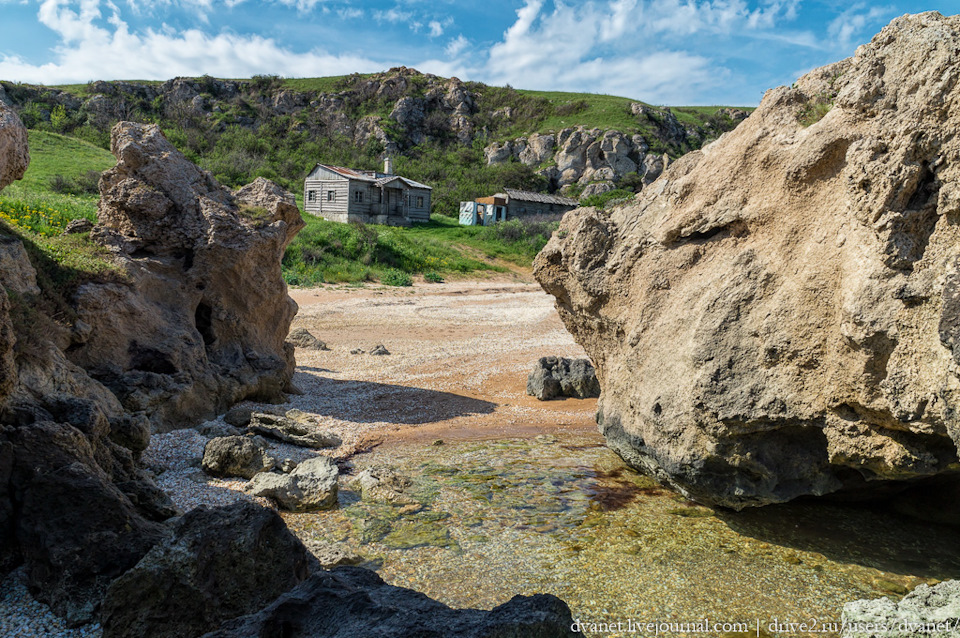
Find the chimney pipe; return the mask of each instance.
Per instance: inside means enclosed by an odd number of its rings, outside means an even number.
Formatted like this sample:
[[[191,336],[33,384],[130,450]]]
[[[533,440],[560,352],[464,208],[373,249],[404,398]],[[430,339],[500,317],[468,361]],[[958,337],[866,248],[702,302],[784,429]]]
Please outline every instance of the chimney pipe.
[[[384,173],[388,175],[393,175],[392,165],[392,161],[390,157],[385,157],[384,162]]]

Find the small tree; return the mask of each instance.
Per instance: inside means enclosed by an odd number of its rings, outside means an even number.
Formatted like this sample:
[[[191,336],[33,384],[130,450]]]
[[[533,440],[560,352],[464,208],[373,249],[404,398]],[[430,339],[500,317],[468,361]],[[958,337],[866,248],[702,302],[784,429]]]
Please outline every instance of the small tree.
[[[52,109],[50,116],[51,127],[54,131],[62,133],[65,129],[68,121],[68,116],[64,105],[59,104]]]

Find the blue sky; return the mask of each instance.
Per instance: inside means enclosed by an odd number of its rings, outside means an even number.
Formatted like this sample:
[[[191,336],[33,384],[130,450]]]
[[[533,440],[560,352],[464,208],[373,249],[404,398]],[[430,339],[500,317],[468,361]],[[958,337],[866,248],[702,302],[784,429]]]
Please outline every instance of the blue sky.
[[[166,79],[180,75],[243,78],[258,74],[309,77],[380,71],[401,64],[440,75],[522,88],[616,94],[659,104],[757,104],[767,88],[789,83],[812,68],[847,57],[895,16],[929,10],[960,14],[960,0],[890,0],[885,2],[814,0],[599,0],[566,3],[553,0],[395,0],[368,2],[349,0],[0,0],[0,79],[46,84],[79,83],[101,79]]]

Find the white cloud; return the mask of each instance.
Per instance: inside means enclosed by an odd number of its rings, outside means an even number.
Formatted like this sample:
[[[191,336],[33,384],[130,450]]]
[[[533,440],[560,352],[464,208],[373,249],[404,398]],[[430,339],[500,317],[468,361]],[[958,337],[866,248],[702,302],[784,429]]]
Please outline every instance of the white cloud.
[[[378,23],[387,22],[391,23],[408,22],[414,17],[410,12],[403,11],[396,7],[394,7],[386,11],[378,10],[373,13],[374,18]]]
[[[430,37],[438,37],[442,36],[446,29],[453,25],[454,21],[452,17],[448,17],[442,21],[436,20],[431,20],[428,24]]]
[[[97,79],[168,79],[177,75],[192,76],[207,74],[222,77],[249,77],[255,74],[279,73],[294,77],[322,76],[375,71],[395,63],[374,61],[368,58],[349,54],[333,55],[322,50],[295,52],[280,46],[273,39],[225,32],[214,34],[196,29],[178,32],[166,27],[134,33],[116,12],[109,19],[109,28],[95,24],[101,17],[97,0],[83,0],[78,10],[71,9],[64,0],[46,0],[41,4],[40,21],[59,35],[62,41],[53,51],[53,61],[38,66],[18,56],[0,57],[0,77],[46,84],[81,82]]]
[[[834,44],[843,49],[849,49],[855,40],[859,38],[867,25],[873,25],[888,18],[897,10],[890,6],[875,6],[868,8],[864,2],[858,2],[847,9],[831,22],[828,28],[828,34],[833,40]]]
[[[469,47],[469,40],[460,33],[456,38],[450,40],[444,50],[447,56],[451,58],[455,58],[461,53]]]
[[[339,18],[346,20],[363,18],[364,14],[364,10],[357,8],[341,8],[337,10],[337,14],[341,17]]]

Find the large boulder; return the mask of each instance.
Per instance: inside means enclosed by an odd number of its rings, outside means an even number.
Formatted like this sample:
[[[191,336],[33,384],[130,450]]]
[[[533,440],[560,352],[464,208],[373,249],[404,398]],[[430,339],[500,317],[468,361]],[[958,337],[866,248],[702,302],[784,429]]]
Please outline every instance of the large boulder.
[[[7,474],[16,514],[11,522],[24,564],[27,584],[38,599],[45,602],[71,626],[93,621],[102,598],[111,582],[139,561],[164,535],[163,526],[146,518],[144,514],[116,484],[123,477],[112,475],[100,465],[114,465],[97,459],[98,451],[90,436],[72,425],[50,422],[39,423],[10,429],[0,443],[0,471]],[[9,455],[7,463],[3,461],[4,447]]]
[[[539,638],[565,638],[573,636],[571,613],[566,604],[552,595],[517,596],[490,611],[450,608],[416,591],[386,584],[376,573],[359,567],[343,566],[330,571],[318,571],[298,587],[286,594],[258,613],[226,622],[216,631],[206,634],[203,638],[231,638],[239,636],[283,636],[287,638],[353,638],[359,636],[376,636],[380,638],[405,638],[411,636],[426,638],[485,638],[508,637]]]
[[[218,508],[198,507],[177,520],[171,536],[151,549],[141,561],[112,583],[103,602],[101,620],[105,638],[131,638],[145,636],[153,638],[183,638],[197,636],[217,628],[225,620],[257,611],[308,577],[311,560],[306,548],[288,529],[276,511],[248,502]]]
[[[300,512],[331,509],[337,506],[339,470],[333,460],[324,456],[318,456],[299,463],[291,472],[284,474],[266,472],[257,474],[250,482],[247,489],[252,495],[274,499],[284,510]]]
[[[248,427],[251,432],[272,438],[290,444],[317,449],[333,447],[338,447],[343,442],[338,435],[320,430],[309,418],[298,420],[289,416],[283,416],[256,412],[251,415]]]
[[[582,209],[569,213],[535,262],[535,276],[556,301],[563,322],[595,363],[602,391],[597,419],[609,445],[634,467],[653,474],[701,502],[739,508],[846,490],[869,492],[957,471],[960,436],[960,60],[960,18],[931,13],[897,18],[853,57],[803,76],[794,87],[769,90],[758,109],[730,134],[674,163],[630,205],[607,211]]]
[[[284,249],[304,223],[291,195],[262,178],[234,194],[189,161],[166,140],[158,126],[121,122],[112,131],[111,148],[119,164],[103,174],[100,184],[99,225],[90,233],[93,239],[112,250],[131,283],[91,283],[81,286],[75,295],[79,319],[96,328],[85,342],[70,350],[70,359],[112,389],[127,410],[146,412],[157,431],[188,426],[212,418],[243,398],[278,402],[289,388],[294,366],[293,347],[283,343],[297,307],[288,294],[279,266]]]
[[[27,131],[15,112],[0,102],[0,191],[14,181],[22,178],[28,167],[30,160]]]

